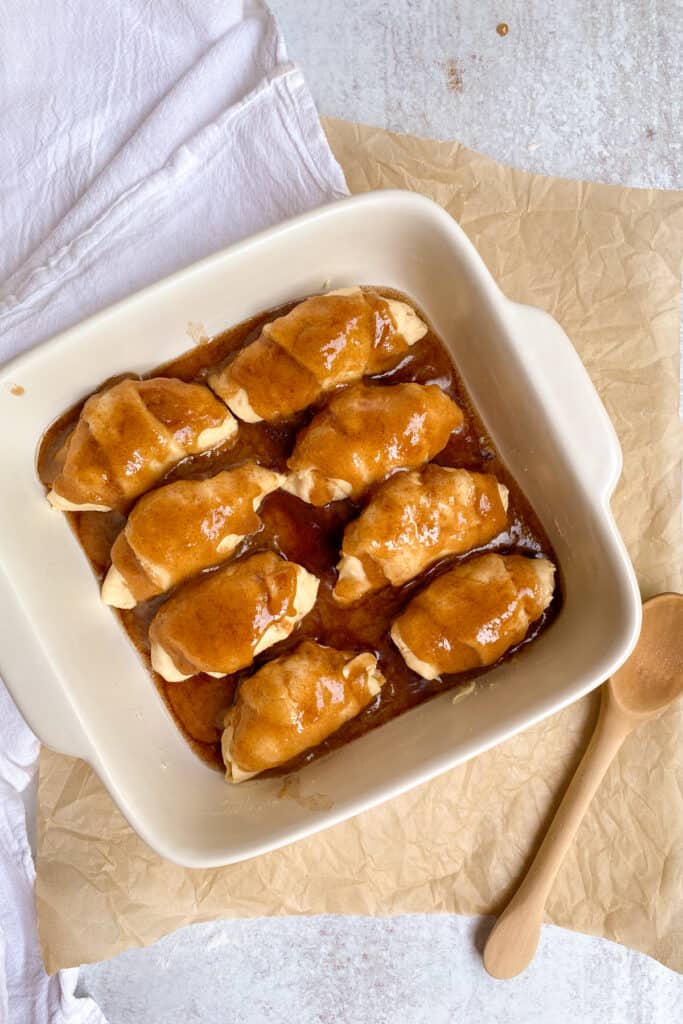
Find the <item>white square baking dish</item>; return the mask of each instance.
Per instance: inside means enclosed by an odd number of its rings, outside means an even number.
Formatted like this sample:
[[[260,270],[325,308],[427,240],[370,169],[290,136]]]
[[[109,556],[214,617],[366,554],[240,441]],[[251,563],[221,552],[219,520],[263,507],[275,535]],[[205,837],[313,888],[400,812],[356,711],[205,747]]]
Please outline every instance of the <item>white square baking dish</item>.
[[[161,855],[192,868],[230,863],[270,850],[360,812],[468,759],[575,700],[601,683],[629,655],[640,629],[640,599],[634,574],[608,506],[622,464],[617,438],[601,403],[567,336],[547,314],[506,300],[457,223],[436,204],[413,193],[385,191],[348,199],[305,215],[221,252],[120,303],[5,366],[0,374],[0,431],[5,443],[0,470],[0,671],[29,724],[47,745],[90,762],[133,827]],[[52,420],[108,377],[126,371],[144,372],[190,347],[189,321],[210,336],[260,311],[320,290],[357,283],[394,287],[415,300],[446,344],[502,457],[540,516],[559,560],[564,606],[556,622],[533,644],[487,675],[472,695],[454,705],[449,691],[307,767],[301,774],[302,792],[325,795],[314,810],[297,801],[277,799],[282,780],[268,779],[230,787],[188,749],[116,618],[102,603],[87,561],[63,517],[49,508],[34,468],[40,436]]]

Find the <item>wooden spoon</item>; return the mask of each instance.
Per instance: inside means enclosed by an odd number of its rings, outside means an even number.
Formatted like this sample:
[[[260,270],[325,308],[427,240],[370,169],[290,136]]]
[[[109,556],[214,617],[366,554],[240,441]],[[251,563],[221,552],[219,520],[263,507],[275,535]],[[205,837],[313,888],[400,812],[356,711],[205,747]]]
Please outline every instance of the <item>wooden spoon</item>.
[[[642,723],[658,715],[683,693],[683,595],[668,593],[657,596],[644,603],[642,628],[638,644],[630,657],[603,687],[600,711],[594,734],[537,854],[518,890],[492,930],[484,950],[484,966],[491,976],[501,979],[511,978],[522,972],[534,957],[539,939],[546,901],[559,868],[582,819],[607,769],[627,736]]]

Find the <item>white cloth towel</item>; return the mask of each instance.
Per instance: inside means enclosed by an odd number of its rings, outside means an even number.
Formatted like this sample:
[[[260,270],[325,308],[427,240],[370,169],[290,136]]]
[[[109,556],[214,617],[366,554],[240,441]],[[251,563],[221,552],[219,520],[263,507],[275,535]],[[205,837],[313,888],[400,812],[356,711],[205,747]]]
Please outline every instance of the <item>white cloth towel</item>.
[[[0,0],[0,139],[0,360],[5,360],[148,283],[258,229],[346,194],[344,176],[326,144],[309,92],[298,69],[289,62],[270,12],[257,0],[102,0],[94,5],[85,0]],[[75,998],[76,969],[46,978],[37,941],[33,899],[34,873],[21,794],[35,774],[38,743],[20,717],[0,681],[0,1024],[93,1024],[104,1019],[92,1001]]]

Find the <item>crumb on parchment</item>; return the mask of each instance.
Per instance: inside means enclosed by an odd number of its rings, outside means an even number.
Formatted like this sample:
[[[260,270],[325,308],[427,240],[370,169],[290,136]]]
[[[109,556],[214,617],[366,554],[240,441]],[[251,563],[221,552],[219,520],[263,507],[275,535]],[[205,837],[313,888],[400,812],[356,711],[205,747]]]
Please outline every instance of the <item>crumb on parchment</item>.
[[[453,92],[463,93],[463,72],[461,67],[455,60],[451,59],[444,64],[446,72],[448,89]]]

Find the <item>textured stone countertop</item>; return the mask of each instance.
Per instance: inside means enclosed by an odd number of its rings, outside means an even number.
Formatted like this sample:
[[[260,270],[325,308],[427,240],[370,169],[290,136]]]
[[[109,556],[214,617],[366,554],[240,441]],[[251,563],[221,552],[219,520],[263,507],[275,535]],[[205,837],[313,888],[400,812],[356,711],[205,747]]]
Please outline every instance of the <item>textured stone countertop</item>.
[[[641,186],[683,188],[683,2],[679,0],[500,0],[321,0],[271,0],[292,56],[302,66],[321,113],[442,139],[455,138],[496,158],[533,171]],[[331,917],[223,922],[183,929],[152,947],[81,969],[80,991],[95,997],[112,1024],[385,1024],[451,1024],[462,1019],[472,1024],[570,1024],[666,1024],[681,1017],[683,979],[650,959],[608,942],[546,926],[535,962],[523,976],[511,982],[494,982],[485,974],[477,948],[487,922],[450,916],[420,916],[385,919]],[[510,26],[504,37],[495,30],[501,22]]]

